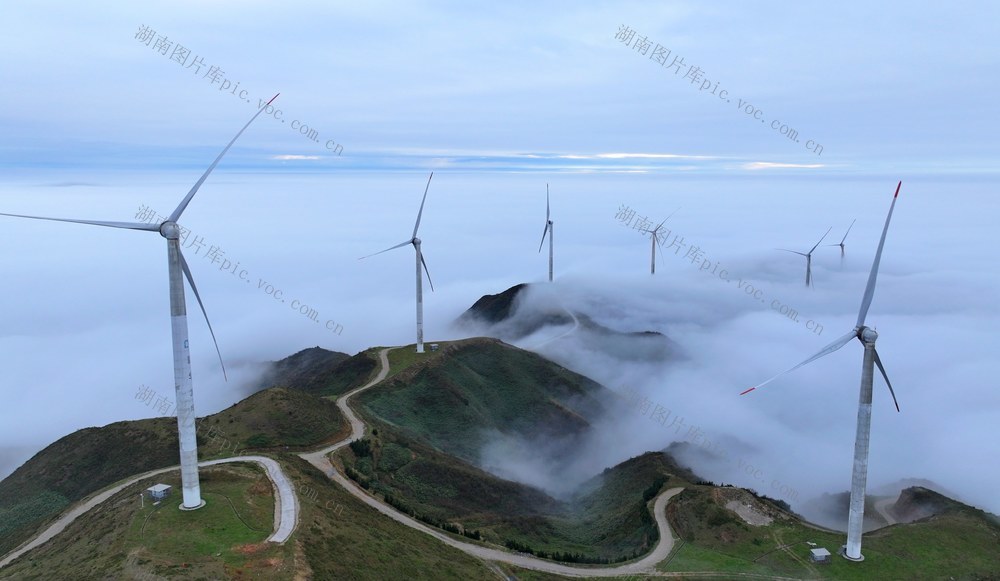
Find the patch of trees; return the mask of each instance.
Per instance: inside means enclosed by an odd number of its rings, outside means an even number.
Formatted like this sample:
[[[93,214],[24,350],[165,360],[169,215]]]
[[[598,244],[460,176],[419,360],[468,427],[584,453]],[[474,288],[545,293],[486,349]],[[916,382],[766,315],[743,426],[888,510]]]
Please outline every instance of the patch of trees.
[[[667,481],[668,477],[661,476],[651,485],[643,491],[643,502],[645,503],[654,498]]]
[[[404,513],[424,523],[457,535],[461,535],[474,540],[482,540],[482,533],[478,530],[469,530],[450,522],[440,520],[433,516],[418,512],[402,500],[388,493],[384,494],[384,501],[391,506]]]
[[[535,556],[539,558],[569,563],[592,564],[609,564],[621,562],[637,558],[640,555],[637,549],[630,554],[622,555],[614,558],[590,556],[577,553],[554,551],[550,552],[541,550],[535,550],[531,546],[509,538],[505,543],[506,547],[511,550]]]
[[[370,456],[372,456],[372,449],[371,440],[367,438],[362,438],[349,443],[350,448],[356,457],[360,458]]]
[[[367,491],[371,486],[370,479],[365,476],[350,466],[345,466],[345,473],[350,479],[355,481],[360,486]]]

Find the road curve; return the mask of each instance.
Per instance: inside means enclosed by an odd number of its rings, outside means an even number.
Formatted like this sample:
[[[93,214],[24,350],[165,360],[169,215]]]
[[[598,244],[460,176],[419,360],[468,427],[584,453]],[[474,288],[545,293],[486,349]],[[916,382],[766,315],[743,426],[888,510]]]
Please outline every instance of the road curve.
[[[888,526],[897,524],[898,522],[888,511],[888,505],[892,504],[894,505],[898,498],[889,497],[878,501],[874,503],[874,508],[885,520]]]
[[[376,385],[385,379],[389,370],[387,353],[392,348],[385,348],[378,353],[382,369],[372,381],[341,396],[336,404],[351,425],[351,433],[345,439],[316,451],[299,455],[343,487],[351,494],[374,509],[400,523],[429,535],[454,548],[481,559],[502,562],[528,569],[572,577],[609,577],[653,571],[654,566],[667,557],[673,549],[674,541],[665,512],[668,500],[683,490],[683,488],[672,488],[660,494],[654,504],[654,515],[660,538],[654,550],[638,561],[613,567],[565,565],[517,553],[487,547],[458,540],[403,513],[368,494],[353,482],[334,469],[328,457],[330,453],[363,436],[364,425],[347,403],[353,396]]]
[[[237,462],[255,462],[263,467],[275,490],[275,507],[274,530],[265,542],[284,543],[295,529],[298,519],[298,502],[292,485],[275,460],[261,456],[240,456],[202,462],[198,463],[200,467]],[[77,518],[134,483],[147,478],[179,469],[179,465],[142,473],[99,493],[78,504],[33,538],[5,556],[0,562],[0,569],[28,551],[43,544],[62,531]]]

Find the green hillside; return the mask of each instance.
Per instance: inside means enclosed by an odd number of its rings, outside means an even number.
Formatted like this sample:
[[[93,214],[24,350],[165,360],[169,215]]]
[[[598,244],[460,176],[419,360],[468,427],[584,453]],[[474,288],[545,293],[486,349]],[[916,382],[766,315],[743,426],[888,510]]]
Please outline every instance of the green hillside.
[[[603,470],[565,498],[555,498],[538,489],[500,478],[477,467],[481,446],[496,435],[563,441],[566,456],[616,402],[615,396],[594,382],[535,355],[489,338],[439,343],[440,350],[419,355],[406,348],[390,352],[391,378],[356,398],[352,404],[369,426],[365,438],[341,449],[332,460],[372,495],[460,539],[565,562],[618,562],[646,553],[658,540],[650,509],[657,492],[676,486],[686,489],[667,505],[667,516],[678,542],[657,570],[690,578],[734,578],[742,574],[801,579],[995,579],[1000,569],[1000,524],[995,517],[924,488],[905,489],[892,514],[915,522],[892,526],[864,535],[865,563],[849,563],[836,556],[829,566],[808,564],[809,542],[836,552],[844,536],[814,529],[767,499],[738,488],[706,484],[663,452],[649,452]],[[202,459],[260,450],[279,461],[295,486],[301,510],[299,527],[286,545],[260,544],[272,527],[273,499],[270,486],[253,465],[229,465],[204,470],[203,487],[209,506],[185,518],[166,502],[160,508],[137,504],[138,493],[153,480],[132,485],[77,520],[53,540],[0,571],[0,579],[497,579],[543,580],[557,577],[477,559],[379,514],[294,454],[346,436],[347,428],[332,398],[317,398],[309,392],[342,392],[367,381],[377,370],[375,349],[346,359],[307,349],[285,368],[289,386],[261,391],[236,405],[199,421],[198,437]],[[0,553],[6,553],[76,501],[122,478],[177,462],[175,418],[156,418],[81,430],[54,442],[0,484]],[[180,476],[173,471],[154,479],[176,485]],[[748,510],[755,523],[744,521]]]
[[[845,536],[810,528],[770,503],[740,489],[708,486],[691,486],[675,498],[668,508],[671,524],[683,542],[668,561],[660,564],[658,570],[668,572],[690,571],[747,573],[805,579],[833,579],[856,580],[881,579],[903,580],[918,579],[996,579],[1000,569],[1000,526],[987,514],[949,499],[941,503],[942,513],[908,524],[898,524],[864,534],[863,542],[864,562],[852,563],[837,555],[838,548],[845,542]],[[725,505],[733,500],[753,505],[756,511],[774,519],[770,524],[758,526],[747,523]],[[811,564],[807,555],[813,546],[824,547],[834,555],[829,565]]]
[[[473,339],[441,344],[440,350],[421,358],[402,348],[390,359],[396,372],[389,380],[360,395],[356,406],[377,428],[364,440],[342,453],[348,474],[401,509],[438,526],[450,525],[480,534],[485,541],[526,551],[559,556],[566,560],[619,560],[644,553],[655,543],[657,534],[647,502],[646,491],[673,479],[679,482],[690,475],[660,452],[624,462],[589,482],[577,497],[558,500],[532,487],[498,478],[477,467],[481,448],[497,433],[563,443],[562,449],[569,455],[610,403],[610,393],[598,384],[534,354],[492,339]]]
[[[62,438],[41,451],[0,483],[0,554],[6,554],[72,503],[115,482],[146,471],[178,464],[177,421],[173,416],[135,421],[118,422],[99,428],[86,428]],[[259,392],[221,412],[198,420],[197,427],[199,458],[203,460],[240,454],[245,450],[307,446],[327,441],[347,430],[334,402],[311,396],[299,390],[275,388]]]
[[[410,435],[423,440],[440,450],[472,463],[477,463],[479,452],[491,433],[513,434],[525,438],[562,438],[567,448],[590,427],[590,421],[601,416],[606,402],[612,396],[597,383],[534,354],[505,344],[495,339],[471,339],[443,345],[437,356],[398,372],[382,384],[359,395],[357,407],[361,412],[397,427]]]
[[[362,352],[352,356],[315,347],[302,351],[272,364],[261,382],[262,387],[278,386],[295,388],[316,396],[336,396],[363,384],[373,376],[378,366],[377,359],[368,352]]]

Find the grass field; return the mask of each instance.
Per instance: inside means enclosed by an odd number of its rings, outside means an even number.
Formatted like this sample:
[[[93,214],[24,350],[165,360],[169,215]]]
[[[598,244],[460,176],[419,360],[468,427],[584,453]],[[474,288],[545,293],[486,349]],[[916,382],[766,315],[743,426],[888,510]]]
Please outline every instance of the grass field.
[[[720,506],[718,489],[705,486],[693,486],[676,498],[671,509],[671,521],[683,541],[669,560],[659,565],[658,570],[666,572],[699,571],[746,572],[797,578],[860,580],[877,579],[987,579],[1000,573],[1000,529],[975,511],[957,504],[943,514],[913,523],[896,525],[865,534],[863,541],[864,562],[854,564],[836,554],[845,541],[845,535],[818,531],[791,519],[778,519],[766,526],[749,525]],[[829,565],[809,563],[809,542],[824,547],[834,555]]]
[[[217,466],[201,471],[202,492],[207,505],[195,511],[179,511],[179,472],[171,472],[130,486],[75,521],[51,541],[29,553],[0,571],[0,579],[97,579],[121,576],[150,579],[174,576],[195,579],[215,579],[239,576],[242,572],[264,568],[275,573],[289,568],[289,548],[261,543],[273,530],[273,489],[262,471],[251,465]],[[175,487],[171,497],[155,505],[147,499],[140,502],[140,492],[158,481]]]

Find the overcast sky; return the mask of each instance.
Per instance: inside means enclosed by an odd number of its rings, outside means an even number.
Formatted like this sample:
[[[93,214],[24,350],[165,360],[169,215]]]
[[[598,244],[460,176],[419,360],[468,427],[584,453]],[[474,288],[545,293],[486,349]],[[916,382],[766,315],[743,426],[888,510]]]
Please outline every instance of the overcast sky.
[[[545,276],[544,257],[536,253],[543,224],[545,183],[550,183],[556,222],[557,272],[566,298],[600,291],[630,306],[626,326],[663,331],[698,355],[689,367],[664,371],[705,386],[713,395],[689,405],[712,426],[710,401],[743,425],[742,441],[767,450],[791,434],[850,459],[861,350],[849,347],[790,383],[776,383],[754,398],[726,398],[802,359],[850,328],[895,183],[904,181],[870,318],[879,325],[879,348],[905,413],[890,413],[878,384],[873,429],[873,478],[922,477],[940,481],[996,513],[1000,508],[984,483],[1000,478],[993,428],[1000,419],[996,356],[998,273],[986,236],[1000,214],[996,197],[998,60],[993,4],[921,7],[903,3],[798,6],[785,3],[498,3],[473,9],[462,3],[283,3],[217,1],[152,3],[97,8],[58,1],[7,5],[0,27],[0,212],[132,221],[143,206],[167,215],[261,101],[281,92],[272,111],[257,119],[203,187],[181,221],[204,246],[185,248],[232,375],[224,384],[203,322],[189,306],[197,411],[211,413],[238,400],[257,363],[315,345],[346,352],[413,341],[413,254],[407,247],[360,262],[357,258],[408,239],[428,173],[435,171],[420,236],[437,292],[425,294],[428,338],[449,338],[448,322],[482,295]],[[0,362],[4,365],[0,474],[8,472],[42,446],[77,428],[158,414],[134,395],[144,384],[173,399],[164,242],[157,234],[3,218],[0,234],[5,253]],[[648,280],[648,242],[614,219],[623,204],[654,220],[682,207],[671,221],[686,241],[763,286],[766,293],[826,327],[821,337],[784,319],[676,256],[667,258],[655,282]],[[856,217],[843,267],[836,248],[823,247],[814,264],[816,289],[804,289],[801,259],[774,248],[808,249],[829,226],[837,240]],[[821,377],[844,403],[829,429],[810,431],[794,414],[830,408],[798,386]],[[830,466],[830,482],[795,482],[796,467],[770,469],[810,491],[846,489],[850,464]],[[668,308],[650,310],[647,293],[678,297]],[[289,308],[294,299],[319,311],[316,323]],[[247,282],[220,269],[226,259],[248,272]],[[223,253],[215,264],[205,254],[214,246]],[[153,30],[149,45],[135,36]]]

